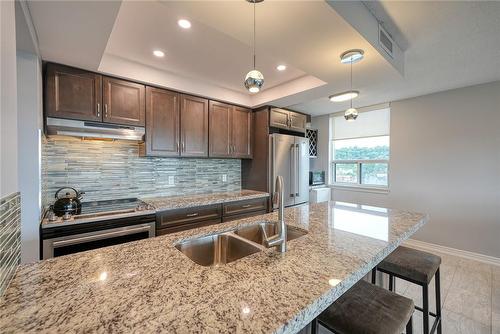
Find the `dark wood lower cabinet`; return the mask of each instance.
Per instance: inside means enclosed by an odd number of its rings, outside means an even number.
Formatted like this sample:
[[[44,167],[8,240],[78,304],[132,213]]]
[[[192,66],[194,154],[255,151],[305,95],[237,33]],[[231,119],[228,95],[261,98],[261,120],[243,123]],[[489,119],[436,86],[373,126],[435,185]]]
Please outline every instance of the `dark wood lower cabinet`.
[[[168,227],[167,228],[157,229],[156,234],[156,236],[158,236],[175,233],[178,232],[201,227],[213,225],[220,223],[221,223],[221,219],[219,217],[218,219],[199,221],[200,222],[195,221],[188,224],[181,225]]]
[[[265,198],[261,198],[227,203],[223,204],[223,215],[226,216],[242,214],[257,211],[267,210],[267,197]]]
[[[261,210],[263,211],[257,211],[249,212],[241,214],[223,217],[222,220],[223,223],[232,221],[236,220],[250,217],[258,215],[266,214],[268,212],[265,210]]]
[[[163,211],[156,214],[156,236],[174,233],[195,228],[212,225],[233,220],[244,218],[267,213],[268,205],[268,197],[264,198],[245,200],[220,204]]]

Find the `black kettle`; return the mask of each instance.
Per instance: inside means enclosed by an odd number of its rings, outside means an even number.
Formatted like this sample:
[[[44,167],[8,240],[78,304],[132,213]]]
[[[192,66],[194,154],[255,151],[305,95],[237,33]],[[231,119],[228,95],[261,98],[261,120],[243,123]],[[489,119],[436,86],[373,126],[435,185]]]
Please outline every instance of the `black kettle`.
[[[58,189],[55,195],[56,200],[52,208],[55,215],[60,217],[66,214],[77,215],[81,213],[81,199],[84,192],[80,192],[72,187],[65,187]],[[63,190],[71,190],[75,193],[73,197],[70,192],[66,192],[64,197],[59,197],[59,193]]]

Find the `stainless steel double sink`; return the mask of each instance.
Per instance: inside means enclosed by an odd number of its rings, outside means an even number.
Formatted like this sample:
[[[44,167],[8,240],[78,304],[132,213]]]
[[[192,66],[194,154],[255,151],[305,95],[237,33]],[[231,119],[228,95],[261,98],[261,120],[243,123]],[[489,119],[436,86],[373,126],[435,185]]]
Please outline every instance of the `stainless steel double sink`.
[[[175,245],[175,247],[194,262],[203,266],[211,266],[229,263],[266,249],[264,246],[264,235],[270,236],[275,234],[277,229],[277,223],[271,222],[266,222],[242,227],[232,231],[185,240]],[[307,234],[306,230],[287,225],[287,241],[295,239]]]

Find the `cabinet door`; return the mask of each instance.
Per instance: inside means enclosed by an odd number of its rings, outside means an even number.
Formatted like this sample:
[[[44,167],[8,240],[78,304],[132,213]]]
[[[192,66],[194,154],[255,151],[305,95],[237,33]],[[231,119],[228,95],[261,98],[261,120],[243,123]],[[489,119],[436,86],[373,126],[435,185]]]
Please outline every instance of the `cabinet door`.
[[[290,111],[289,114],[290,119],[289,128],[290,130],[305,133],[306,127],[307,118],[306,115]]]
[[[233,109],[233,106],[226,104],[213,101],[210,101],[209,106],[209,157],[230,157],[230,115]]]
[[[45,95],[45,111],[47,116],[79,120],[102,121],[101,100],[101,85],[102,79],[101,75],[90,72],[60,65],[52,64],[47,64]]]
[[[109,123],[139,126],[145,126],[145,86],[143,85],[123,80],[107,77],[103,77],[103,100],[104,108],[103,121]]]
[[[146,140],[145,144],[146,150],[146,155],[157,156],[178,156],[180,151],[179,142],[179,98],[177,93],[166,90],[148,87],[146,89]]]
[[[180,111],[181,143],[181,156],[198,157],[208,157],[208,134],[209,130],[208,123],[208,101],[209,100],[187,95],[181,95]]]
[[[289,127],[289,111],[287,110],[276,108],[272,108],[270,112],[270,126],[279,128],[288,129]]]
[[[230,148],[231,156],[238,158],[252,158],[252,111],[248,109],[235,106],[231,114],[231,146]]]

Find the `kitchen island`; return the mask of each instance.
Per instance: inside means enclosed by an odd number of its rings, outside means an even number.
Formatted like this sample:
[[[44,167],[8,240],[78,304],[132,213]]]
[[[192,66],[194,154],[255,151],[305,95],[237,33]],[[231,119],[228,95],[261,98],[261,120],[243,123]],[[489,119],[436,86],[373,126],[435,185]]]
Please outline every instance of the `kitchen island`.
[[[126,332],[233,333],[237,332],[280,333],[295,333],[305,326],[427,221],[427,215],[354,204],[329,202],[285,209],[286,224],[308,231],[306,235],[288,242],[288,252],[281,254],[272,249],[264,250],[224,265],[206,267],[196,264],[174,247],[180,241],[263,222],[277,221],[276,212],[163,236],[66,256],[20,266],[15,276],[0,303],[0,330],[4,333],[17,332]]]

